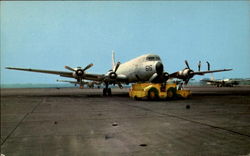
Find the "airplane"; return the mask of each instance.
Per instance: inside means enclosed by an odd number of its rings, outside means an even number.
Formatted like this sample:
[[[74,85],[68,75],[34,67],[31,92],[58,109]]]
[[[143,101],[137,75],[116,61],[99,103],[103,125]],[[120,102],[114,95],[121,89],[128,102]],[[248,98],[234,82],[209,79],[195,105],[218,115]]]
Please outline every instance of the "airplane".
[[[232,87],[240,85],[249,85],[250,83],[250,79],[248,78],[234,78],[218,79],[214,79],[213,75],[210,79],[206,78],[199,80],[204,83],[204,82],[209,85],[213,85],[219,87]]]
[[[211,80],[207,79],[202,79],[201,81],[205,82],[210,85],[214,85],[218,87],[232,87],[238,85],[239,85],[240,81],[241,80],[228,79],[224,79],[220,80],[210,79]]]
[[[64,67],[70,71],[60,71],[46,70],[26,68],[6,67],[6,69],[26,71],[32,72],[36,72],[50,74],[55,74],[63,77],[74,78],[78,81],[74,84],[84,85],[83,80],[87,80],[99,82],[104,83],[105,87],[103,89],[103,96],[111,95],[111,88],[109,88],[109,84],[118,84],[119,88],[123,88],[122,83],[125,84],[140,82],[164,83],[169,79],[173,78],[177,78],[183,80],[186,85],[192,77],[196,75],[203,75],[209,73],[229,71],[233,69],[210,70],[206,71],[200,71],[200,62],[199,65],[199,71],[195,72],[190,68],[187,61],[185,61],[187,68],[171,74],[164,72],[164,67],[162,62],[159,56],[154,54],[146,54],[135,58],[129,61],[122,64],[119,62],[115,63],[114,54],[112,52],[112,68],[105,74],[99,74],[87,73],[86,71],[94,65],[92,63],[83,68],[80,67],[74,68],[67,66]]]

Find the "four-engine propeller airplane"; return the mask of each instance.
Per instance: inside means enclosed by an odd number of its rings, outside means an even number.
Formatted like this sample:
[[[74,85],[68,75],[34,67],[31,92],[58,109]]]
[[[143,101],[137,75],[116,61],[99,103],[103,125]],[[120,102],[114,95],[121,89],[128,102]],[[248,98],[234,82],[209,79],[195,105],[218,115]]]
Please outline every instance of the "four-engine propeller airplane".
[[[72,68],[68,66],[65,66],[66,69],[70,70],[70,72],[64,71],[42,70],[38,69],[7,67],[7,69],[16,70],[35,72],[50,74],[55,74],[64,77],[74,78],[78,81],[73,84],[79,84],[81,88],[85,82],[82,80],[89,80],[97,82],[104,83],[106,87],[102,90],[104,95],[111,95],[111,90],[109,87],[110,84],[117,84],[121,88],[123,88],[122,83],[128,84],[138,82],[144,82],[163,83],[172,78],[177,78],[183,80],[186,85],[192,77],[196,75],[203,75],[209,73],[228,71],[233,70],[231,69],[212,70],[208,69],[207,71],[200,71],[200,61],[196,72],[191,69],[190,68],[187,61],[185,61],[187,68],[171,74],[164,72],[164,67],[161,60],[159,56],[154,54],[148,54],[140,56],[122,64],[119,62],[115,63],[114,58],[114,54],[113,52],[112,59],[113,68],[105,74],[96,74],[88,73],[85,71],[93,66],[92,62],[84,68],[79,67],[75,68]]]

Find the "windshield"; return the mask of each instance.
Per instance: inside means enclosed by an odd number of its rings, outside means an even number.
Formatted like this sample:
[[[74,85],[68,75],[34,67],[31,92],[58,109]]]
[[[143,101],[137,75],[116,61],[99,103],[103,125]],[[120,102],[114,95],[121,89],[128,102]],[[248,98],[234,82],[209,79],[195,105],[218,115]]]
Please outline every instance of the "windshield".
[[[149,61],[159,61],[160,59],[160,57],[158,56],[150,56],[146,57],[146,60]]]

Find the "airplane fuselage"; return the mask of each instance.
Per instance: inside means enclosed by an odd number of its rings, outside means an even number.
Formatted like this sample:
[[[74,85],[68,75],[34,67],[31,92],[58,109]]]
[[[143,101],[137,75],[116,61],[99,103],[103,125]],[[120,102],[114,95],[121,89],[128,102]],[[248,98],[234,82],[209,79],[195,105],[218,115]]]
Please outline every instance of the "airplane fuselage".
[[[118,76],[121,75],[125,75],[127,83],[131,83],[135,82],[142,81],[142,82],[147,81],[151,78],[154,73],[162,73],[163,71],[163,66],[160,58],[158,55],[150,54],[145,54],[147,55],[143,55],[124,63],[120,65],[117,71]]]

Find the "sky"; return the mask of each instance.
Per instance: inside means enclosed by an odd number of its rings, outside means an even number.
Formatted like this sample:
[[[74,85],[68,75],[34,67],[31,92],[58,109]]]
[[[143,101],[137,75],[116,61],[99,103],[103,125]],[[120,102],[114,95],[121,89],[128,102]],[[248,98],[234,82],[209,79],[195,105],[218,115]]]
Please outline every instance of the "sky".
[[[81,66],[84,67],[90,63],[95,65],[87,72],[94,73],[106,73],[111,67],[111,54],[113,49],[116,54],[116,61],[125,62],[135,57],[149,53],[158,54],[161,58],[166,72],[171,73],[185,68],[184,60],[188,60],[191,68],[197,70],[198,60],[202,61],[202,70],[207,70],[207,66],[205,62],[209,61],[211,65],[211,70],[216,69],[233,68],[233,71],[213,74],[215,78],[245,78],[250,77],[250,1],[244,1],[128,1],[46,1],[42,2],[36,1],[1,1],[1,84],[26,83],[56,83],[56,79],[65,79],[55,75],[26,72],[9,70],[5,69],[6,66],[66,71],[63,66],[67,65],[73,67]],[[194,78],[198,80],[210,76],[209,74],[205,76],[195,76]]]

